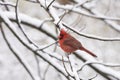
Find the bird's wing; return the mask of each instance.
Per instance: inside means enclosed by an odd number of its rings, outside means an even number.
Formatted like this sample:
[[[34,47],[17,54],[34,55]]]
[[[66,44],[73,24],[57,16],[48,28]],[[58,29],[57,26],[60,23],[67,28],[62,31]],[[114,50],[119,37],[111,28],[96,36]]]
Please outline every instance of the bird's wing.
[[[71,36],[69,37],[64,39],[64,40],[63,44],[66,45],[70,46],[75,49],[78,49],[82,46],[80,42],[73,37]]]

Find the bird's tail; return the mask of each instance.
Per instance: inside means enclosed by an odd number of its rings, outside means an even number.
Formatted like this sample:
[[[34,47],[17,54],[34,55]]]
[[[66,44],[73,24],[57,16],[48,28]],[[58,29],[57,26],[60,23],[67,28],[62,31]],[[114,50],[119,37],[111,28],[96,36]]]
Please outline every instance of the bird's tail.
[[[98,57],[90,51],[83,47],[81,47],[80,50],[82,50],[88,53],[94,57]]]

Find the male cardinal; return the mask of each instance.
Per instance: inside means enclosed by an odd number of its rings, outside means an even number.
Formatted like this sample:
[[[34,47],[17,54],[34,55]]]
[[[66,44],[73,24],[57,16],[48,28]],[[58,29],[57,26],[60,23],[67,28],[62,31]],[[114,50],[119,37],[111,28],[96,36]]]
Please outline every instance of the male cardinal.
[[[60,34],[58,38],[59,38],[59,43],[61,48],[67,53],[71,53],[77,50],[81,50],[86,52],[95,57],[98,57],[90,51],[83,47],[81,43],[69,34],[67,32],[66,33],[64,29],[61,29],[60,32]]]

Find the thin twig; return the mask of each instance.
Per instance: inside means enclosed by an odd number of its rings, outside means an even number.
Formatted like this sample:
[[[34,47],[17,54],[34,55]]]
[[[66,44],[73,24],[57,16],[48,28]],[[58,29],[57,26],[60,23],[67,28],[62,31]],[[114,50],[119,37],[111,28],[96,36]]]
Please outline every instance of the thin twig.
[[[49,63],[43,75],[43,79],[41,80],[45,80],[46,76],[47,73],[50,66]]]
[[[58,43],[58,41],[54,41],[56,42],[49,44],[51,45],[48,45],[43,48],[38,48],[36,51],[42,50],[41,51],[57,43]]]
[[[52,55],[52,54],[47,52],[43,50],[40,51],[44,53],[45,53],[52,57],[53,58],[55,58],[57,60],[62,61],[62,59],[56,56]],[[67,60],[65,60],[63,61],[68,63],[70,61]]]
[[[52,5],[55,0],[52,0],[48,6],[47,9],[48,10],[51,5]]]
[[[64,17],[66,14],[66,10],[63,15],[62,15],[60,19],[57,23],[56,25],[58,25]]]
[[[73,69],[70,59],[68,54],[67,56],[70,66],[70,67],[73,72]]]

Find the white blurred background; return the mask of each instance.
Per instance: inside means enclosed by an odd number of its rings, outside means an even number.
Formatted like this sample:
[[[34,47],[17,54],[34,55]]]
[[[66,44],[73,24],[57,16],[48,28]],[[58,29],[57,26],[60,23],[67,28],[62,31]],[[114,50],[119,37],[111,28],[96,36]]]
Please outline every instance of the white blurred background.
[[[114,28],[114,27],[107,23],[102,19],[98,19],[79,14],[78,14],[74,12],[70,12],[61,20],[66,23],[71,27],[83,33],[93,35],[100,37],[111,38],[120,38],[120,30]],[[14,55],[13,55],[11,51],[6,44],[4,39],[3,38],[1,33],[0,35],[0,80],[32,80],[31,78],[24,68]],[[73,32],[69,30],[69,33],[79,40],[85,47],[94,53],[98,56],[97,60],[104,63],[112,63],[119,64],[120,62],[120,41],[102,41],[86,38],[82,36],[78,35]],[[90,6],[91,6],[90,10],[96,11],[100,14],[110,17],[120,18],[120,1],[118,0],[91,0],[91,2],[86,4]],[[7,36],[12,45],[20,52],[30,65],[32,69],[36,72],[36,76],[38,73],[36,60],[33,53],[23,45],[20,42],[2,22],[2,25]],[[42,21],[43,20],[50,18],[50,17],[47,13],[38,3],[34,3],[27,1],[23,0],[19,0],[19,12]],[[48,36],[44,33],[34,28],[25,25],[21,25],[23,26],[26,33],[30,38],[32,41],[36,43],[39,47],[43,47],[54,42],[55,42],[55,40],[49,36]],[[47,62],[40,58],[38,58],[39,60],[40,72],[41,80],[66,80],[66,78],[61,75],[56,69],[51,66]],[[87,66],[82,70],[79,73],[80,76],[87,79],[92,77],[96,75],[96,71]],[[44,50],[52,53],[56,55],[57,54],[65,56],[63,51],[60,49],[58,45],[57,44],[57,48],[54,45]],[[57,34],[56,31],[56,27],[53,22],[46,22],[46,23],[51,30],[46,30],[49,31],[53,31],[54,35],[58,36],[59,32]],[[53,3],[57,3],[61,5],[75,5],[76,3],[65,0],[57,0]],[[83,64],[82,60],[78,59],[74,55],[70,55],[74,60],[77,64],[77,67],[82,65]],[[98,75],[98,76],[92,80],[107,80],[107,79],[99,74]],[[56,14],[60,14],[64,11],[61,9],[55,8],[56,10]],[[16,3],[16,0],[3,0],[6,2]],[[119,72],[120,68],[118,67],[109,67]],[[5,11],[4,5],[0,5],[0,10]],[[55,59],[54,60],[63,66],[62,62]],[[9,6],[10,11],[14,12],[14,8],[10,7]],[[112,21],[115,23],[119,25],[120,23],[119,21]],[[49,2],[52,0],[46,0]],[[69,66],[69,63],[65,65]],[[84,10],[82,11],[88,11],[86,10],[82,9]],[[55,50],[54,52],[55,47],[57,49]],[[81,2],[85,0],[81,0]],[[83,53],[85,52],[81,52],[81,54]],[[78,0],[76,0],[76,1],[80,1]],[[19,29],[18,32],[20,32]],[[21,32],[20,35],[22,35]],[[116,26],[119,27],[120,27],[120,26]],[[47,73],[46,71],[47,68]]]

